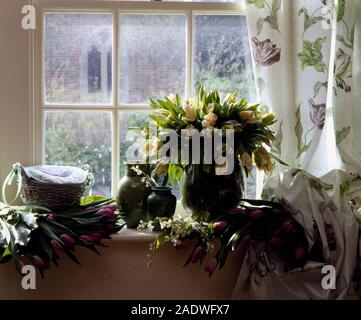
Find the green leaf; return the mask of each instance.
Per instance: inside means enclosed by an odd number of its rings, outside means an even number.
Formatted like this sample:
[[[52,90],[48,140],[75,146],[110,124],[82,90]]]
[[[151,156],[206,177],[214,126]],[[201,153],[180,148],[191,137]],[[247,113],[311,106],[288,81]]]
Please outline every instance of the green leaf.
[[[300,15],[304,14],[304,32],[309,28],[318,22],[323,20],[323,17],[319,16],[310,16],[306,7],[304,7],[300,9],[298,13],[298,16],[302,16]]]
[[[283,161],[278,157],[275,155],[271,153],[269,153],[270,157],[272,158],[281,164],[285,166],[289,166],[288,164]]]
[[[3,252],[1,260],[6,257],[11,255],[10,247],[8,246],[7,246],[4,252]]]
[[[235,251],[236,248],[241,242],[248,233],[249,232],[247,227],[243,228],[242,228],[233,234],[230,238],[227,244],[228,249],[230,246],[231,248],[232,249],[230,250]]]
[[[92,205],[102,203],[104,201],[110,200],[107,198],[102,196],[94,195],[96,196],[91,196],[83,197],[81,201],[81,204],[82,206],[91,204]]]
[[[312,67],[318,72],[325,72],[326,68],[326,66],[323,61],[322,47],[326,40],[326,37],[322,38],[318,38],[313,42],[306,40],[303,41],[303,48],[302,52],[299,53],[298,56],[301,62],[301,67],[303,71],[305,67]]]
[[[44,234],[51,239],[54,239],[58,241],[62,244],[64,245],[63,241],[59,238],[57,234],[47,225],[44,223],[40,223],[39,221],[39,228],[41,228]]]
[[[338,145],[342,144],[343,141],[346,140],[349,135],[351,131],[351,127],[345,127],[342,129],[337,131],[336,134],[336,144]]]
[[[175,166],[173,164],[169,164],[168,169],[168,175],[172,185],[173,187],[175,184]]]
[[[268,16],[263,20],[268,23],[272,29],[279,31],[279,27],[278,23],[277,16]]]
[[[266,200],[248,199],[241,199],[241,201],[251,204],[251,205],[261,207],[259,206],[273,208],[277,209],[282,210],[284,209],[282,205],[278,202],[270,201]]]
[[[227,245],[221,247],[217,254],[217,257],[216,257],[219,263],[219,269],[222,269],[225,264],[226,261],[228,256],[229,250],[227,246]]]
[[[345,12],[346,0],[338,0],[337,11],[337,22],[339,22],[343,19]]]
[[[347,181],[343,182],[340,186],[340,195],[342,199],[350,189],[351,188],[351,184],[350,181]]]
[[[246,0],[246,4],[251,5],[253,5],[260,9],[260,8],[264,8],[265,6],[265,0]]]
[[[276,15],[278,10],[280,9],[282,1],[280,0],[273,0],[272,3],[272,11],[273,15]]]
[[[345,37],[339,34],[336,36],[336,40],[340,42],[345,46],[350,49],[353,49],[353,43],[350,42],[344,38]]]
[[[281,155],[282,151],[283,131],[282,133],[283,120],[280,124],[279,128],[275,136],[275,140],[272,145],[272,150],[278,154],[279,155]]]
[[[314,94],[313,98],[317,98],[316,97],[319,93],[319,92],[322,87],[327,88],[328,83],[327,81],[323,82],[321,81],[317,81],[315,85],[314,86]]]
[[[303,126],[302,126],[300,110],[301,105],[299,104],[296,111],[295,115],[296,119],[296,123],[295,128],[294,128],[297,140],[297,145],[298,155],[300,155],[303,147],[303,139],[302,141],[303,135]]]

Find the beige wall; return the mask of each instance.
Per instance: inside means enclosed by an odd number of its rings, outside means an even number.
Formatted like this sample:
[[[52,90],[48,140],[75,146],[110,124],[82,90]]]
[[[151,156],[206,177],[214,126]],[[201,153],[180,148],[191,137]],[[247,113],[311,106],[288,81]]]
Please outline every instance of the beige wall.
[[[32,2],[28,0],[1,0],[0,3],[0,181],[1,185],[13,162],[20,162],[26,165],[31,162],[32,137],[31,122],[31,83],[30,78],[31,72],[31,58],[30,51],[31,31],[26,31],[21,28],[21,21],[22,17],[21,10],[22,6]]]

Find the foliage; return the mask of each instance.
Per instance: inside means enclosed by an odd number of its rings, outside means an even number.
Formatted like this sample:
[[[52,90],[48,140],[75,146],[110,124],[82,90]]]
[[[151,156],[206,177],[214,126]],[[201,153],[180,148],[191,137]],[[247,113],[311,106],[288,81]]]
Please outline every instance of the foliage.
[[[322,47],[326,40],[325,36],[324,38],[319,38],[312,42],[308,40],[303,39],[303,48],[302,52],[299,53],[298,56],[301,61],[301,67],[303,71],[305,67],[312,67],[318,72],[324,72],[327,67],[323,61]]]
[[[257,34],[259,35],[262,31],[264,23],[268,23],[271,28],[280,32],[279,27],[278,16],[278,12],[281,7],[282,1],[280,0],[272,0],[271,4],[265,0],[246,0],[247,5],[253,5],[257,7],[259,9],[266,9],[268,10],[268,14],[264,17],[260,17],[257,22]]]
[[[240,207],[214,214],[218,218],[210,222],[196,221],[189,217],[160,218],[161,232],[151,247],[153,251],[158,249],[166,243],[170,243],[178,250],[187,248],[193,243],[194,247],[184,266],[192,262],[202,264],[207,255],[211,252],[215,256],[206,263],[205,269],[211,276],[217,267],[222,269],[230,252],[234,252],[243,241],[249,241],[256,245],[262,243],[266,244],[267,250],[274,251],[283,257],[286,262],[286,271],[299,267],[303,267],[307,260],[308,242],[302,227],[294,218],[295,214],[299,213],[298,209],[294,207],[284,200],[271,201],[253,200],[244,200]],[[159,220],[141,224],[140,228],[152,227]],[[217,243],[221,243],[218,250],[214,253]]]
[[[114,233],[120,230],[124,225],[118,225],[119,216],[115,213],[116,207],[112,204],[113,200],[100,197],[91,197],[83,200],[83,204],[74,206],[70,208],[55,213],[46,208],[35,206],[10,206],[0,203],[0,263],[5,263],[13,259],[17,269],[20,273],[25,259],[29,260],[31,264],[38,268],[41,274],[50,267],[51,262],[58,266],[59,257],[57,252],[62,251],[75,263],[80,264],[74,253],[76,245],[82,246],[98,253],[96,246],[104,246],[101,241],[103,238],[110,238],[110,234]]]
[[[111,134],[110,127],[111,123],[110,116],[104,116],[104,112],[100,115],[96,112],[92,112],[88,113],[84,112],[50,112],[46,120],[46,139],[45,160],[47,164],[81,166],[89,163],[95,176],[94,194],[109,195],[111,183]]]
[[[235,134],[234,154],[240,157],[243,166],[248,173],[252,171],[253,163],[259,168],[268,172],[273,169],[273,163],[270,155],[264,147],[266,145],[270,146],[275,137],[270,127],[276,122],[274,113],[261,113],[259,104],[249,104],[245,99],[237,100],[237,94],[234,92],[222,97],[216,90],[208,92],[201,84],[197,88],[197,98],[182,101],[178,94],[173,94],[163,99],[150,99],[150,106],[154,111],[150,116],[155,122],[159,129],[159,135],[161,138],[162,130],[172,129],[176,131],[179,141],[182,134],[187,134],[191,138],[195,133],[204,130],[212,134],[214,129],[226,129]],[[161,155],[159,151],[166,142],[159,137],[147,137],[148,141],[145,149],[151,161],[163,162],[166,164],[177,165],[177,168],[170,167],[169,172],[173,173],[170,178],[172,182],[175,177],[179,177],[181,168],[188,164],[177,159],[169,161],[165,155]],[[204,164],[203,166],[204,170],[210,169]],[[200,150],[202,156],[204,151]],[[178,142],[178,147],[182,144]],[[222,143],[222,149],[225,147]]]

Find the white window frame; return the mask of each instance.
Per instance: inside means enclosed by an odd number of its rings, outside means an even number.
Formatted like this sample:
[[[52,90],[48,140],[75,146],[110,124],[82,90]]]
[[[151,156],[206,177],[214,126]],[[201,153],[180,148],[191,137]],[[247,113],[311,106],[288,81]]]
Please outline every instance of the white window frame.
[[[192,67],[193,32],[194,16],[198,14],[207,14],[245,15],[245,7],[243,3],[223,3],[188,2],[134,1],[112,0],[34,0],[37,16],[37,28],[34,32],[33,39],[33,61],[32,65],[33,73],[33,123],[32,130],[33,134],[32,159],[33,163],[45,163],[45,122],[44,116],[46,111],[107,111],[112,112],[112,194],[115,194],[119,179],[120,157],[119,152],[121,142],[119,136],[119,112],[133,112],[150,110],[146,104],[120,104],[120,85],[119,46],[120,40],[119,31],[120,13],[178,13],[187,15],[186,40],[186,65],[185,94],[187,98],[191,95],[193,82]],[[45,102],[43,75],[43,47],[44,13],[50,11],[108,12],[113,14],[113,54],[112,77],[113,100],[111,104],[50,104]]]

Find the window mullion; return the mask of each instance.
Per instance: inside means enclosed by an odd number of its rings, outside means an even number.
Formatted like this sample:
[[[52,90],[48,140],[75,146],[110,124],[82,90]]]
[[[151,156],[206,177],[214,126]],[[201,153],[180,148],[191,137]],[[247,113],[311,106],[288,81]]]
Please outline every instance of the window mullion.
[[[119,172],[120,164],[120,156],[119,152],[120,148],[119,119],[118,105],[119,97],[119,71],[119,56],[118,52],[119,44],[119,14],[118,9],[114,9],[113,12],[113,40],[114,45],[113,48],[113,103],[115,107],[113,111],[113,116],[112,131],[113,135],[112,142],[112,194],[115,195],[118,182],[120,174]]]
[[[186,97],[188,98],[192,96],[192,54],[193,54],[192,50],[193,44],[193,11],[189,10],[187,14],[187,29],[186,58]]]

